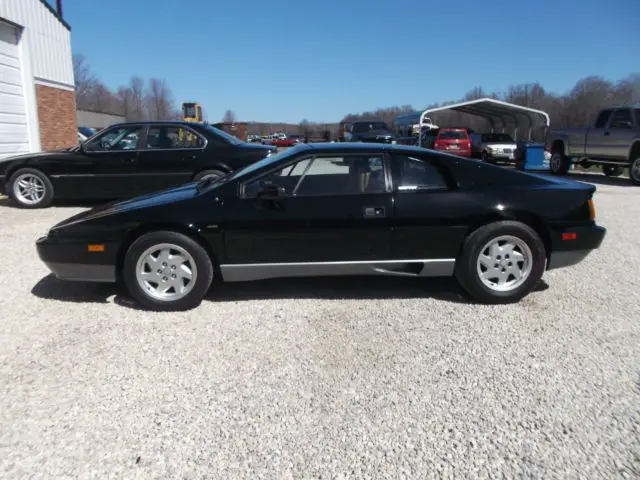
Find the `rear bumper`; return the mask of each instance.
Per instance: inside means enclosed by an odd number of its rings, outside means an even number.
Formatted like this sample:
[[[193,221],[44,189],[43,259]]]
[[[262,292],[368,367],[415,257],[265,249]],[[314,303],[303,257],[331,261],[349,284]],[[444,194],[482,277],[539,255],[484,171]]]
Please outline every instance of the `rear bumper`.
[[[554,232],[552,240],[552,250],[547,267],[548,270],[566,267],[578,264],[583,260],[594,250],[599,248],[606,234],[606,230],[603,226],[593,225],[592,226],[569,228],[562,231]],[[575,234],[575,238],[563,240],[563,234]]]
[[[116,245],[106,243],[104,252],[87,252],[87,241],[72,241],[46,237],[41,237],[36,242],[36,247],[39,257],[56,277],[63,280],[98,282],[108,282],[112,283],[117,281],[117,276],[115,260]]]

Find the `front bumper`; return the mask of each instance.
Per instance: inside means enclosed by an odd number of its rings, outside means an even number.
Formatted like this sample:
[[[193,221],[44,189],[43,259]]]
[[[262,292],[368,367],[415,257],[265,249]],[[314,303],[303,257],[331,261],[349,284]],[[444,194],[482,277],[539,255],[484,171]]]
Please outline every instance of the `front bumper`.
[[[36,247],[39,257],[57,278],[64,280],[99,282],[117,282],[116,264],[117,250],[117,244],[104,244],[104,251],[92,252],[88,250],[88,242],[83,240],[51,237],[40,237],[36,242]]]
[[[593,224],[595,225],[571,228],[554,231],[552,235],[552,247],[550,257],[547,266],[547,270],[562,268],[578,264],[583,260],[594,250],[600,247],[606,234],[606,228]],[[569,238],[563,240],[563,234]]]

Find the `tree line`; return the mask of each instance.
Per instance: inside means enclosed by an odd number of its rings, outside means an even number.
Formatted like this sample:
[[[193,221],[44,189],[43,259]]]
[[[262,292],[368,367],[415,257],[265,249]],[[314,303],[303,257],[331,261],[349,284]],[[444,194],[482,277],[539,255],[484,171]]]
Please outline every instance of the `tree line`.
[[[462,98],[424,106],[420,110],[439,107],[480,98],[488,97],[544,111],[549,114],[551,121],[551,128],[565,128],[589,126],[595,121],[595,117],[601,108],[617,105],[626,105],[640,102],[640,74],[636,73],[614,82],[607,80],[600,76],[589,76],[581,79],[565,94],[556,94],[549,92],[539,83],[528,83],[509,86],[505,92],[487,92],[481,87],[475,87],[468,92]],[[479,131],[489,128],[488,122],[476,116],[446,110],[434,113],[431,117],[434,123],[442,127],[464,126]],[[368,120],[379,119],[391,125],[395,116],[419,110],[409,105],[405,105],[358,113],[351,113],[344,116],[342,121]],[[532,132],[539,140],[544,131],[539,130]],[[522,138],[529,132],[522,129],[518,132],[518,137]]]
[[[359,120],[382,120],[391,126],[395,118],[399,115],[485,97],[493,98],[545,111],[550,115],[552,128],[565,128],[591,125],[600,108],[616,105],[640,103],[640,73],[635,73],[616,81],[610,81],[600,76],[589,76],[578,80],[572,88],[563,94],[556,94],[548,91],[538,82],[511,85],[503,92],[487,92],[480,86],[474,87],[461,98],[416,108],[410,105],[395,106],[357,113],[346,114],[340,121],[347,122]],[[123,115],[128,121],[145,120],[165,120],[181,118],[180,106],[175,103],[172,90],[164,79],[152,78],[146,81],[141,76],[133,75],[128,83],[112,91],[94,75],[84,56],[80,54],[73,56],[77,108],[86,110]],[[318,123],[303,119],[299,124],[276,122],[248,122],[248,133],[262,136],[280,131],[314,138],[323,137],[328,132],[331,138],[337,138],[339,123]],[[433,114],[432,120],[441,127],[462,126],[481,131],[489,128],[487,121],[475,116],[447,110]],[[226,110],[222,122],[237,122],[236,114],[231,110]],[[545,132],[539,130],[534,132],[534,137],[540,138]],[[522,138],[528,132],[521,129],[517,135]]]
[[[110,89],[99,79],[94,74],[84,56],[76,53],[73,57],[73,63],[75,82],[76,105],[78,109],[125,116],[127,121],[180,119],[181,115],[180,108],[176,106],[171,88],[164,79],[151,78],[146,81],[141,76],[133,75],[126,85],[119,86],[115,91]]]

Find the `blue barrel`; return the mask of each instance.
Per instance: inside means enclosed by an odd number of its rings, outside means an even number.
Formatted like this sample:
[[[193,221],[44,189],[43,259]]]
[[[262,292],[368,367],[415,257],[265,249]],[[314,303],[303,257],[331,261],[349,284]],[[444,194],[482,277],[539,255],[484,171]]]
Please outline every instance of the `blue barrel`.
[[[544,145],[545,144],[519,141],[516,154],[516,165],[519,169],[531,171],[543,171],[549,169],[548,161],[545,158],[545,150]]]

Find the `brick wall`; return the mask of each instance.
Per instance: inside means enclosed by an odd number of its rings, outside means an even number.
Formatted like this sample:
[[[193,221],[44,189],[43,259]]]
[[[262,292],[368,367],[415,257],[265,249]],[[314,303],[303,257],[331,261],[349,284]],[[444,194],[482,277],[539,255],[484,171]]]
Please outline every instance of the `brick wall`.
[[[42,150],[52,150],[70,147],[77,143],[76,110],[74,92],[43,85],[36,84],[36,93],[40,133],[41,145]]]

